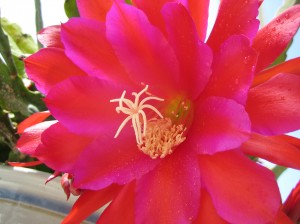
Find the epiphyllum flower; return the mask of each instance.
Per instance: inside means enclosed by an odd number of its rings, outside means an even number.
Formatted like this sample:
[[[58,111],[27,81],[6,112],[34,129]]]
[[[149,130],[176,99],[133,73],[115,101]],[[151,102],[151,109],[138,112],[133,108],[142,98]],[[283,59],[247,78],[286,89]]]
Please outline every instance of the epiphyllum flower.
[[[272,172],[249,159],[245,154],[262,157],[285,166],[300,168],[298,139],[278,135],[299,129],[300,117],[300,83],[298,63],[299,59],[262,71],[284,50],[299,26],[299,6],[293,7],[257,33],[259,23],[256,18],[259,4],[257,0],[244,1],[222,0],[216,24],[206,44],[204,43],[207,21],[208,1],[153,1],[135,0],[133,6],[117,1],[91,1],[77,0],[81,17],[70,19],[65,25],[47,28],[40,33],[40,41],[48,47],[31,56],[25,60],[28,75],[45,95],[45,101],[51,113],[57,120],[38,123],[25,129],[18,146],[21,151],[35,157],[57,171],[69,173],[73,178],[73,187],[83,192],[64,223],[80,222],[91,212],[111,201],[109,205],[99,219],[100,223],[150,223],[273,223],[280,207],[280,195]],[[274,36],[269,34],[273,27],[277,29]]]

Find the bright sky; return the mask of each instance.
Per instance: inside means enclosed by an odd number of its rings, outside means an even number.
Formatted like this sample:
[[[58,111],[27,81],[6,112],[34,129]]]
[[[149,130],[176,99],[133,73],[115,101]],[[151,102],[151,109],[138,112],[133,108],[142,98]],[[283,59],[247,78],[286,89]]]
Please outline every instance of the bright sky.
[[[1,0],[0,4],[1,12],[1,17],[6,17],[12,22],[19,24],[22,28],[24,33],[28,33],[35,37],[35,22],[34,0]],[[42,0],[42,10],[44,22],[44,26],[59,24],[67,21],[67,17],[65,15],[63,6],[64,2],[63,0]],[[300,179],[300,171],[291,169],[283,173],[279,179],[278,182],[281,192],[284,201],[290,191],[296,184]],[[281,4],[282,4],[282,0],[265,0],[263,6],[263,21],[265,25],[272,18],[273,18]],[[288,53],[288,59],[294,58],[300,56],[299,45],[300,47],[300,33],[299,31],[294,41],[293,46]],[[212,4],[210,10],[210,15],[215,15],[217,11],[218,0],[211,0]],[[213,24],[213,16],[210,16],[209,31]],[[300,137],[300,131],[296,132],[296,136]]]

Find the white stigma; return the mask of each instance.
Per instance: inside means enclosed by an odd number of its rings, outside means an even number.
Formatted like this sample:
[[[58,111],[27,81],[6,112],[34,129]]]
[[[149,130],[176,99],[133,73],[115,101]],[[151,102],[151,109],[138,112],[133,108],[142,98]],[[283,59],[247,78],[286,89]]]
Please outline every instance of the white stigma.
[[[164,99],[152,96],[146,97],[142,100],[140,102],[140,96],[148,90],[148,85],[146,85],[146,86],[143,90],[138,93],[134,92],[131,94],[135,97],[134,102],[130,100],[125,98],[126,91],[123,91],[123,92],[120,98],[110,100],[110,102],[119,102],[119,105],[120,106],[116,107],[117,114],[121,112],[127,115],[128,115],[128,117],[124,119],[124,120],[119,127],[114,137],[116,139],[126,124],[131,120],[132,120],[132,124],[135,134],[137,143],[142,145],[143,141],[143,137],[146,135],[147,123],[147,119],[146,114],[143,110],[147,108],[153,111],[161,118],[163,118],[162,114],[153,106],[149,104],[144,104],[148,101],[151,100],[164,101]]]

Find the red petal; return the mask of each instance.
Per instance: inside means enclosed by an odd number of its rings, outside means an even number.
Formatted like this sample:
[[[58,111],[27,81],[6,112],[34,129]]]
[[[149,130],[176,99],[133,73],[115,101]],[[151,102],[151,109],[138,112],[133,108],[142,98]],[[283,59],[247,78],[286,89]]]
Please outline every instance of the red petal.
[[[165,33],[165,26],[162,14],[161,15],[161,10],[164,4],[168,2],[174,2],[174,0],[154,0],[150,1],[140,0],[132,0],[132,1],[136,7],[140,9],[146,14],[148,19],[149,19],[150,23],[159,28],[162,33]]]
[[[121,187],[116,185],[112,185],[104,189],[97,191],[93,191],[87,190],[83,192],[73,206],[71,211],[67,217],[62,221],[62,224],[75,224],[80,223],[84,220],[91,214],[98,209],[103,206],[114,198],[118,193],[121,189]]]
[[[250,89],[246,109],[250,117],[253,131],[266,135],[278,135],[294,131],[300,129],[300,76],[291,74],[280,74],[262,84]]]
[[[277,217],[276,218],[276,222],[274,223],[279,224],[294,224],[296,223],[292,221],[285,213],[280,210],[278,213]]]
[[[300,24],[300,5],[295,5],[284,12],[280,15],[274,19],[268,24],[259,30],[253,42],[253,47],[257,50],[259,54],[259,58],[256,70],[259,71],[265,68],[271,64],[282,52],[288,45],[294,36],[298,29]]]
[[[45,111],[41,112],[38,112],[34,114],[33,114],[27,118],[18,125],[18,129],[17,133],[20,134],[22,134],[26,128],[27,128],[34,125],[39,123],[43,121],[48,117],[51,115],[49,111]]]
[[[30,167],[40,165],[43,163],[40,161],[33,161],[31,162],[7,162],[10,166],[17,167]]]
[[[296,223],[300,221],[300,181],[299,181],[295,188],[292,191],[285,202],[282,209],[287,215],[289,217],[294,221],[292,222]]]
[[[76,1],[80,16],[80,17],[84,18],[100,20],[101,21],[105,21],[107,12],[108,12],[112,5],[113,1],[114,0],[87,0],[89,1],[83,0],[78,0]]]
[[[77,161],[79,156],[83,150],[91,141],[91,139],[86,137],[77,135],[70,132],[64,127],[60,123],[56,123],[43,132],[41,136],[41,140],[42,144],[36,150],[35,156],[49,167],[55,170],[63,172],[73,172],[74,165]]]
[[[206,37],[207,26],[208,22],[208,14],[209,4],[209,0],[188,0],[187,3],[187,7],[196,26],[200,40],[204,41]],[[185,6],[186,4],[183,3],[187,1],[185,0],[181,0],[178,2],[182,2]],[[184,27],[179,27],[182,28]]]
[[[114,139],[115,130],[106,130],[93,142],[85,150],[80,156],[75,168],[74,175],[76,177],[74,180],[74,187],[79,188],[91,189],[93,190],[105,187],[113,183],[121,184],[122,185],[126,184],[134,179],[139,178],[154,168],[161,160],[157,159],[154,160],[140,151],[137,146],[135,141],[135,137],[131,127],[126,126],[118,137]]]
[[[244,105],[246,101],[249,89],[252,82],[255,65],[257,59],[257,55],[255,51],[249,46],[249,40],[243,36],[232,36],[222,44],[219,51],[215,55],[212,67],[213,73],[205,91],[205,96],[219,96],[228,98],[236,100],[239,103]]]
[[[191,148],[202,154],[213,154],[217,152],[232,149],[240,146],[242,142],[247,141],[250,130],[250,122],[247,114],[245,111],[243,106],[235,102],[235,101],[219,97],[209,97],[196,109],[194,116],[193,124],[187,137],[186,143]]]
[[[212,60],[212,54],[210,48],[200,41],[197,33],[196,28],[190,16],[185,8],[181,4],[175,3],[169,3],[164,5],[162,12],[166,23],[166,27],[168,35],[168,39],[176,54],[178,59],[181,73],[180,77],[180,81],[183,91],[188,94],[190,99],[194,99],[198,97],[200,92],[202,92],[208,81],[211,72],[210,67]]]
[[[107,36],[121,62],[126,69],[132,80],[139,84],[144,83],[149,85],[156,90],[155,93],[161,97],[165,97],[164,93],[174,93],[174,89],[178,89],[178,78],[179,74],[178,69],[178,63],[172,48],[160,31],[149,22],[145,14],[140,10],[127,4],[123,4],[115,3],[109,13],[108,13],[106,25],[107,29]]]
[[[105,23],[93,20],[78,18],[74,18],[65,23],[62,27],[62,39],[64,43],[66,49],[66,53],[70,59],[84,71],[89,75],[98,77],[127,83],[128,82],[128,76],[127,74],[121,65],[112,48],[110,44],[107,40],[106,36]]]
[[[113,200],[108,207],[104,211],[101,215],[97,222],[97,223],[102,224],[104,223],[109,224],[120,224],[120,220],[122,220],[122,223],[126,223],[131,224],[129,223],[134,223],[134,211],[135,189],[135,183],[131,183],[126,185],[125,185],[117,196]]]
[[[52,25],[54,26],[49,26],[40,30],[37,36],[39,41],[40,42],[46,47],[51,47],[64,48],[63,44],[61,41],[60,33],[61,29],[61,26],[59,25]]]
[[[218,153],[212,156],[204,155],[200,156],[200,165],[202,173],[203,181],[212,199],[214,205],[219,215],[230,223],[257,224],[274,223],[274,220],[280,206],[280,194],[273,174],[270,170],[255,163],[242,154],[236,151],[228,151],[226,152]]]
[[[254,80],[252,84],[252,87],[256,86],[265,82],[270,79],[276,75],[277,75],[280,73],[287,73],[300,75],[300,65],[299,67],[300,62],[300,58],[297,58],[287,61],[258,73]]]
[[[83,71],[78,68],[71,60],[66,57],[64,50],[56,48],[45,48],[30,56],[25,59],[25,65],[26,71],[30,79],[34,81],[38,88],[42,93],[47,94],[50,89],[57,83],[69,77],[78,75],[80,76],[87,75]]]
[[[111,103],[109,100],[119,98],[124,90],[128,90],[128,88],[120,86],[116,83],[112,83],[98,79],[94,77],[89,77],[77,76],[63,81],[53,87],[45,99],[46,104],[51,112],[62,124],[73,132],[78,134],[91,135],[95,136],[106,131],[108,129],[112,128],[117,129],[124,119],[124,116],[118,114],[115,110],[117,106],[116,103]]]
[[[300,169],[300,147],[297,147],[286,140],[289,138],[294,140],[295,138],[288,136],[268,136],[268,137],[261,135],[256,134],[252,134],[249,140],[241,146],[241,150],[245,153],[249,155],[259,157],[267,160],[273,163],[278,164],[282,166],[291,167],[291,168]],[[299,143],[300,143],[300,139],[297,139]]]
[[[157,168],[145,175],[137,181],[136,192],[135,211],[136,223],[169,223],[176,224],[191,223],[191,221],[195,219],[199,210],[200,192],[200,173],[198,168],[197,157],[194,153],[186,148],[180,147],[182,148],[177,148],[173,154],[163,159],[163,160]]]
[[[221,44],[228,38],[233,35],[240,35],[238,34],[244,35],[250,39],[250,42],[254,38],[259,26],[259,22],[256,18],[258,14],[258,1],[256,0],[239,1],[233,0],[221,0],[220,6],[216,21],[210,36],[207,42],[216,52]]]
[[[206,224],[227,224],[227,222],[220,217],[217,212],[213,204],[210,196],[207,191],[203,188],[202,187],[201,193],[201,197],[199,213],[197,218],[194,222],[195,224],[199,223]]]
[[[16,145],[16,146],[20,152],[30,155],[34,157],[36,154],[36,149],[41,143],[41,134],[48,128],[52,125],[56,123],[58,121],[47,121],[45,122],[39,123],[32,126],[26,129],[25,130],[18,141]]]

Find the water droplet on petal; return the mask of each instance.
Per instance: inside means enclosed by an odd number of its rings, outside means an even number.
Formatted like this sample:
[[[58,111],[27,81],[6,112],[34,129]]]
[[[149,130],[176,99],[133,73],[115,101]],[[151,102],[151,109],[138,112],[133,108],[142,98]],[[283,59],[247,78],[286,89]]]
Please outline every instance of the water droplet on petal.
[[[290,14],[288,13],[287,13],[283,16],[287,19],[291,18],[290,17]]]

